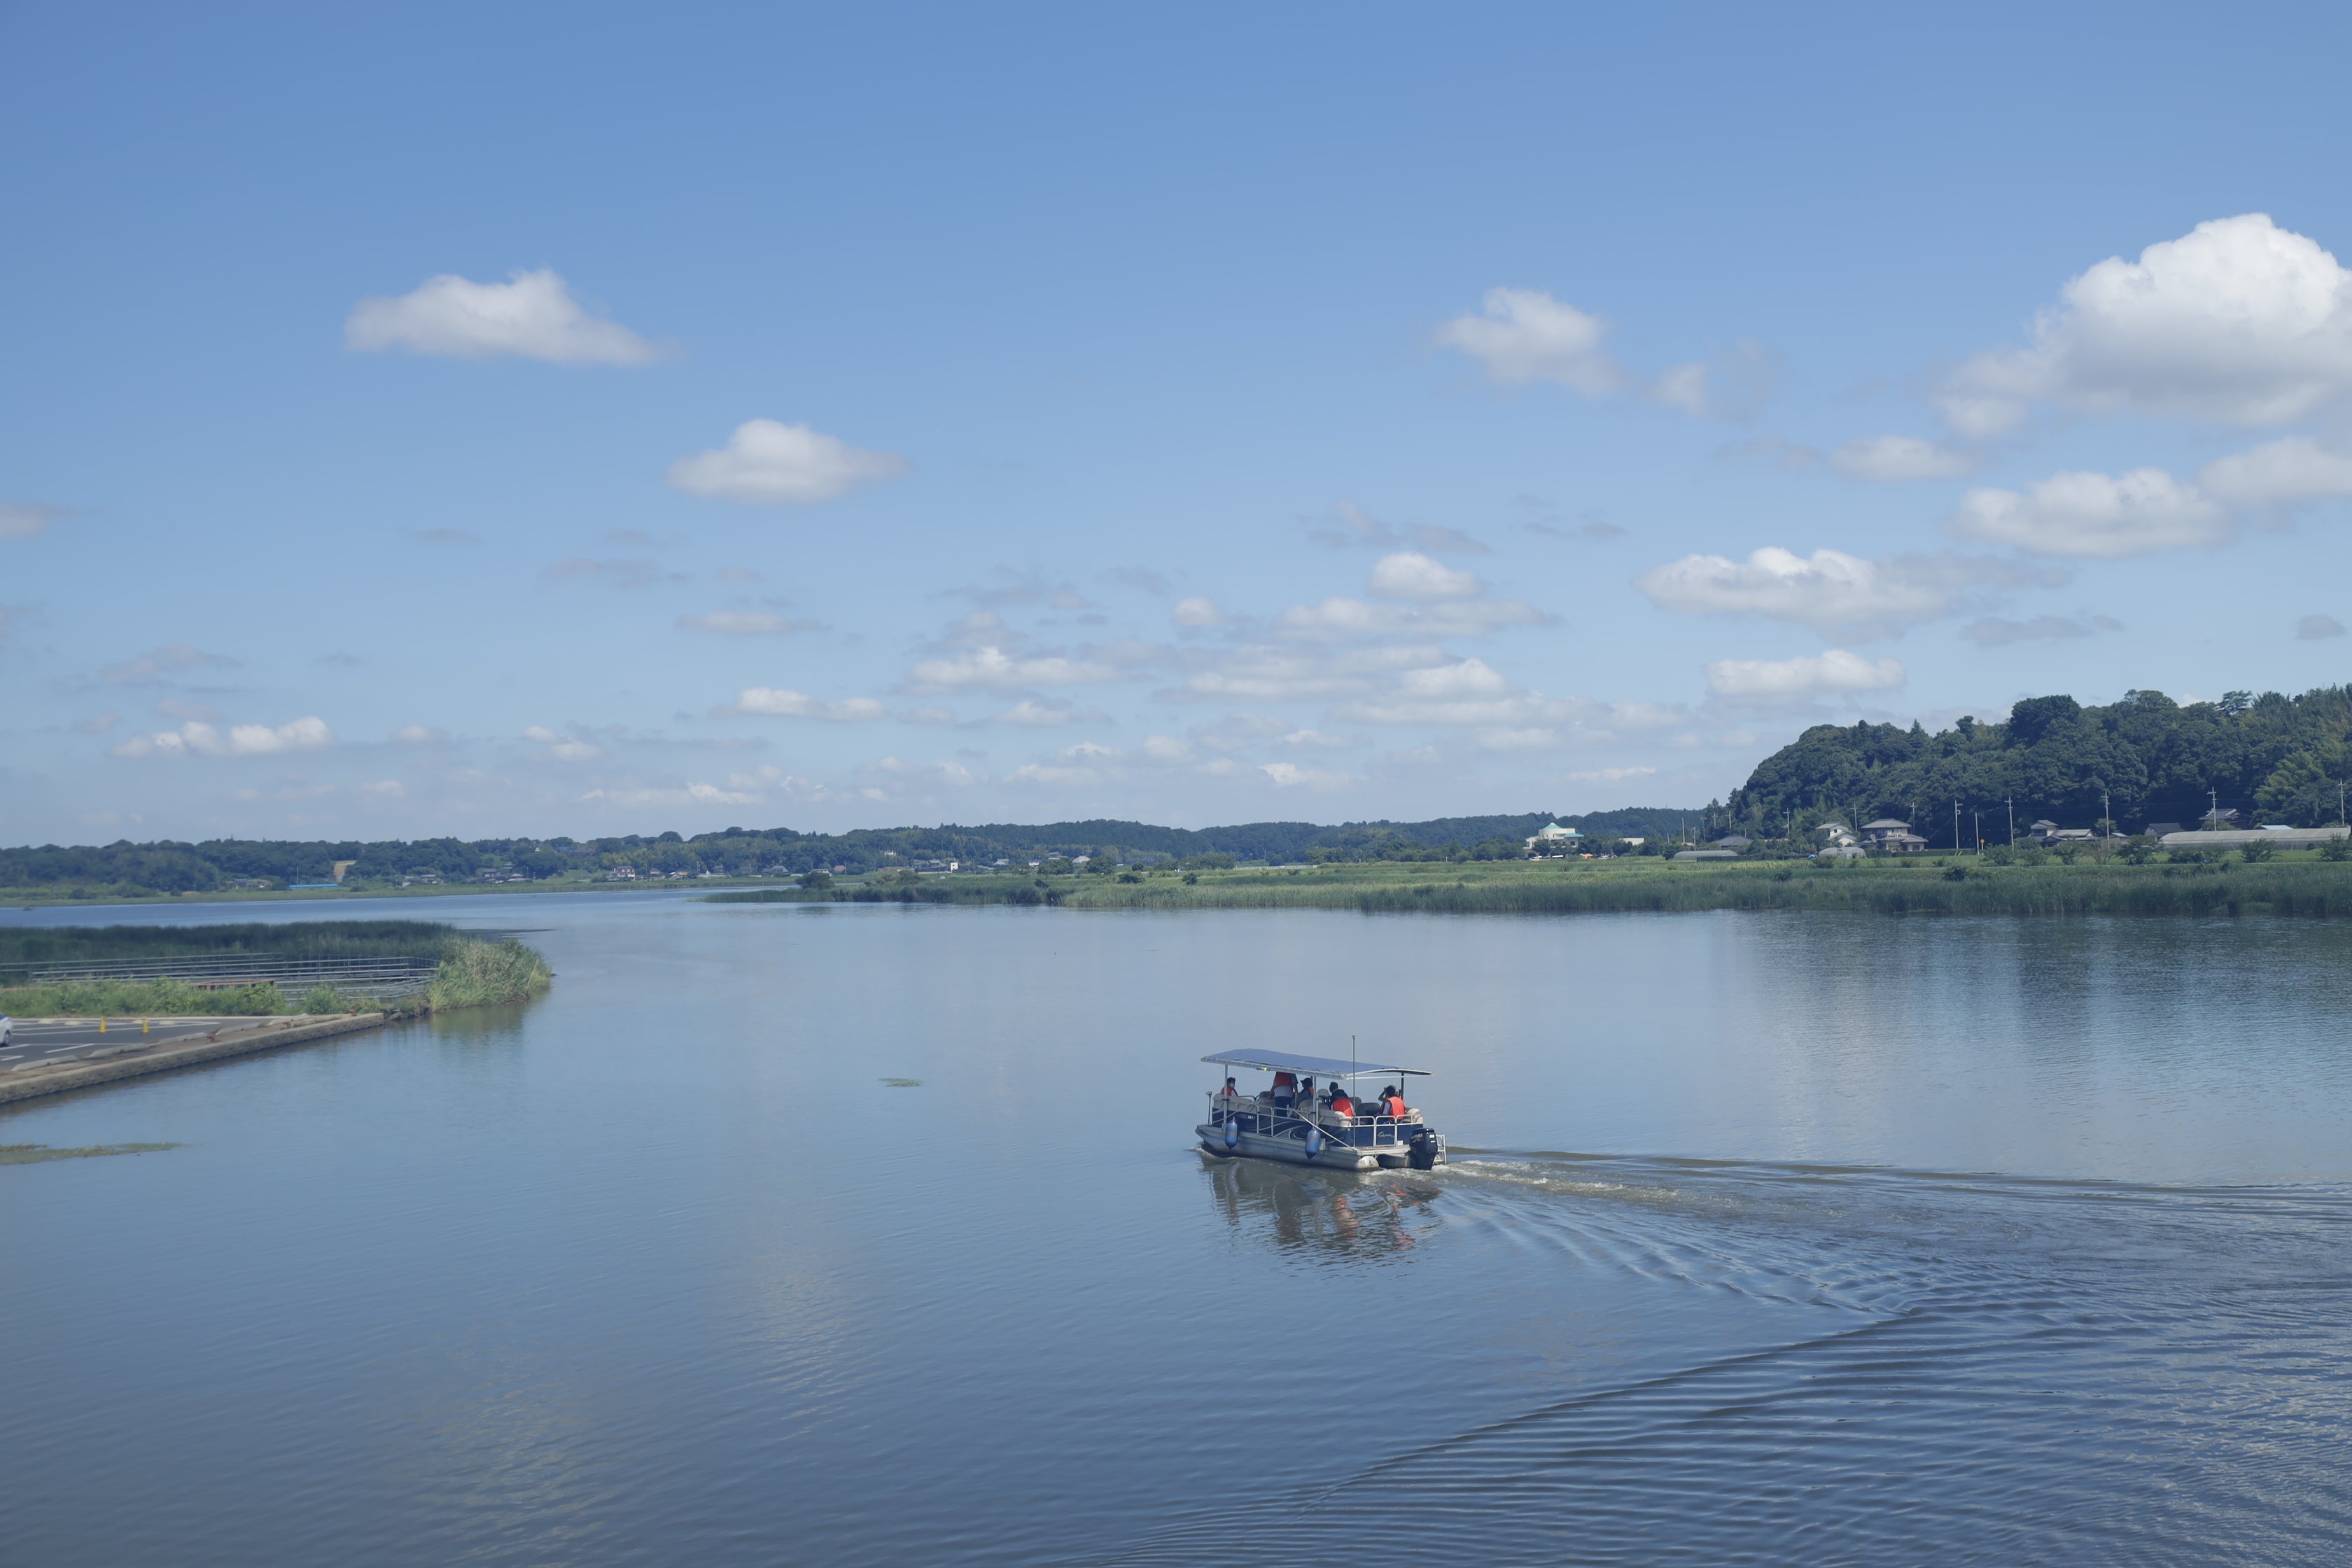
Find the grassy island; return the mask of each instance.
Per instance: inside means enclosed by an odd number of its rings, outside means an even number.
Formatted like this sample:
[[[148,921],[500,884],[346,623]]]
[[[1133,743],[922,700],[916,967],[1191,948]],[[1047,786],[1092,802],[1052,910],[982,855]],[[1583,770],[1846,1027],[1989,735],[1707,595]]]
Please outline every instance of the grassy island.
[[[512,939],[487,940],[435,921],[352,921],[266,924],[31,928],[0,931],[0,1012],[15,1016],[248,1016],[383,1011],[411,1013],[520,1002],[546,988],[553,975],[540,953]],[[268,972],[280,965],[301,975],[299,980]]]

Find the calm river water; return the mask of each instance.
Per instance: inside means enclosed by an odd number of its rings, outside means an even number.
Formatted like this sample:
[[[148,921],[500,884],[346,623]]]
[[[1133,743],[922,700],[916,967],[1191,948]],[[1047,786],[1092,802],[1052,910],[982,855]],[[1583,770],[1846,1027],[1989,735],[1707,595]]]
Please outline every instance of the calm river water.
[[[0,1168],[0,1560],[33,1563],[1355,1563],[1370,1557],[1483,1563],[2336,1563],[2351,1558],[2352,928],[2317,923],[1878,920],[1806,914],[1526,919],[712,905],[635,893],[445,900],[396,911],[531,929],[562,978],[526,1011],[448,1018],[0,1111],[0,1143],[179,1142],[167,1152]],[[1419,1095],[1456,1149],[1449,1170],[1354,1178],[1205,1162],[1188,1144],[1216,1047],[1239,1043],[1339,1055],[1435,1068]],[[122,911],[121,919],[253,919],[250,908]]]

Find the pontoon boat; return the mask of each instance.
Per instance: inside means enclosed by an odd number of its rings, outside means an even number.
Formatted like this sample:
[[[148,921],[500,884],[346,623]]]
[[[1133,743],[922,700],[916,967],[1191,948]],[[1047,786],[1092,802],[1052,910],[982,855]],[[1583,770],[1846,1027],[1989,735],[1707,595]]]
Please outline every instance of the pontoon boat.
[[[1419,1109],[1407,1107],[1402,1117],[1386,1113],[1386,1107],[1349,1093],[1358,1113],[1339,1113],[1302,1093],[1302,1079],[1356,1085],[1365,1079],[1385,1079],[1402,1090],[1406,1078],[1429,1076],[1426,1069],[1261,1051],[1217,1053],[1201,1059],[1234,1069],[1265,1070],[1276,1075],[1272,1086],[1262,1090],[1212,1091],[1209,1119],[1196,1128],[1202,1149],[1217,1157],[1254,1157],[1333,1169],[1368,1171],[1384,1167],[1428,1170],[1445,1162],[1445,1140],[1426,1124]]]

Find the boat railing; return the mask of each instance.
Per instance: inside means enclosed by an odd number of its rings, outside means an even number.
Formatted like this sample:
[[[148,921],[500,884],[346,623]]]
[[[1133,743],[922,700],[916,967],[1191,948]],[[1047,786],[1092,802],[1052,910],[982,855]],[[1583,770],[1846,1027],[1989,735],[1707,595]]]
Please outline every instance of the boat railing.
[[[1220,1091],[1210,1093],[1210,1121],[1221,1124],[1230,1115],[1241,1121],[1244,1131],[1278,1136],[1295,1127],[1318,1127],[1328,1141],[1350,1147],[1381,1147],[1403,1144],[1424,1121],[1420,1111],[1410,1108],[1403,1118],[1382,1115],[1338,1115],[1319,1107],[1306,1108],[1296,1104],[1279,1104],[1268,1097],[1227,1097]]]

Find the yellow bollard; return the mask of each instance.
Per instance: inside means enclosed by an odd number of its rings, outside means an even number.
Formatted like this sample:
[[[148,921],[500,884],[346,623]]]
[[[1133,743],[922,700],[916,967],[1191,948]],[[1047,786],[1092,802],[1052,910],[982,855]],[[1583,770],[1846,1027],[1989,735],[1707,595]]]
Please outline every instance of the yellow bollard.
[[[149,1027],[151,1020],[146,1018],[142,1018],[142,1032],[143,1036],[150,1032]]]
[[[107,1032],[107,1018],[102,1015],[100,1021],[100,1031],[102,1035]]]

